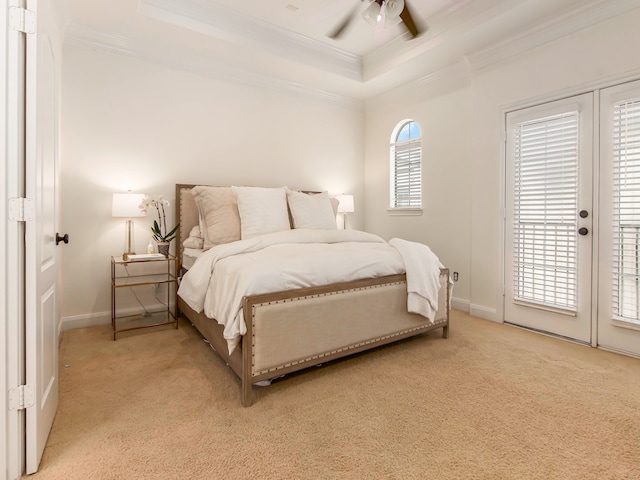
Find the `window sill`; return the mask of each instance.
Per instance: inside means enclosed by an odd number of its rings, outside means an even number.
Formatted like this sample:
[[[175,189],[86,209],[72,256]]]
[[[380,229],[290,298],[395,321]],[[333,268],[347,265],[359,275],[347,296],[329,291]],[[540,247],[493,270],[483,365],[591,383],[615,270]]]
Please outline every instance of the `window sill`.
[[[392,216],[420,216],[423,212],[423,208],[391,208],[387,209],[388,214]]]

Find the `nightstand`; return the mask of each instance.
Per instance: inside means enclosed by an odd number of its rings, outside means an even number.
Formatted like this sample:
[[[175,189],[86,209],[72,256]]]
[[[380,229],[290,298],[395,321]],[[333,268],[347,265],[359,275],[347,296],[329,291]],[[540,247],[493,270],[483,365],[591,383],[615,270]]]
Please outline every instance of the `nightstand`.
[[[111,288],[113,341],[119,333],[141,329],[173,324],[178,328],[177,311],[177,282],[175,274],[176,258],[172,256],[144,260],[126,261],[120,256],[111,256]],[[127,305],[118,307],[118,297],[124,294],[125,290],[132,294]]]

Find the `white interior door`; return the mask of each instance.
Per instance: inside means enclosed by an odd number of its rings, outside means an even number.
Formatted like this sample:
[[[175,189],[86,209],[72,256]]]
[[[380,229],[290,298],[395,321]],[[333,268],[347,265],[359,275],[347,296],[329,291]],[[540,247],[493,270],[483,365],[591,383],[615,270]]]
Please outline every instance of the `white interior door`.
[[[615,351],[640,356],[640,80],[602,90],[600,98],[601,126],[600,157],[601,201],[599,257],[598,345]]]
[[[58,327],[59,321],[57,281],[58,273],[58,260],[56,248],[56,230],[58,215],[58,127],[57,84],[55,31],[51,0],[27,0],[27,9],[35,13],[37,18],[37,34],[27,34],[26,86],[26,198],[33,203],[34,217],[26,222],[25,301],[26,383],[34,391],[34,403],[26,409],[26,469],[28,474],[37,471],[58,405]]]
[[[592,244],[593,94],[589,93],[509,113],[507,119],[506,164],[505,287],[505,321],[587,343],[591,343],[591,276]]]

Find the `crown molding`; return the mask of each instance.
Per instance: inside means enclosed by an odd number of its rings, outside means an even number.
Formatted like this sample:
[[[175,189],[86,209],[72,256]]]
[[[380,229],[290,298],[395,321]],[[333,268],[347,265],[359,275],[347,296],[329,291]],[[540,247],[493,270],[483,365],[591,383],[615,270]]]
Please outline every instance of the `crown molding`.
[[[139,0],[138,13],[144,16],[192,30],[229,42],[247,45],[253,45],[285,59],[333,73],[353,80],[362,81],[362,57],[286,29],[275,26],[261,20],[244,15],[211,2],[206,4],[189,0]]]
[[[486,19],[497,19],[497,25],[509,25],[511,20],[525,11],[511,11],[509,0],[498,2],[490,12],[479,8],[462,12],[467,0],[459,0],[454,10],[433,23],[421,43],[406,42],[400,37],[374,55],[362,57],[290,31],[269,25],[260,20],[250,18],[210,1],[194,0],[138,0],[138,14],[207,35],[219,41],[265,53],[265,57],[310,66],[320,74],[328,73],[327,82],[291,81],[286,67],[281,71],[268,68],[260,72],[251,66],[224,60],[216,55],[203,56],[201,50],[182,48],[167,48],[136,30],[123,34],[123,30],[101,30],[72,21],[65,31],[64,43],[91,49],[138,58],[144,61],[192,72],[223,81],[229,81],[314,101],[354,111],[376,110],[403,93],[412,92],[416,98],[425,98],[469,84],[473,72],[503,61],[528,50],[535,48],[639,7],[639,0],[583,0],[576,6],[537,26],[500,39],[498,43],[480,49],[472,33],[488,26]],[[349,81],[348,89],[339,94],[330,86],[331,74],[336,75],[332,80]],[[392,48],[398,48],[398,53],[391,55]]]
[[[463,59],[456,62],[435,70],[412,81],[407,83],[399,88],[395,88],[365,101],[365,107],[367,112],[379,112],[396,108],[398,101],[406,101],[407,98],[411,98],[413,102],[418,102],[467,87],[471,84],[471,70],[468,63]]]
[[[466,54],[466,59],[473,70],[479,70],[508,59],[516,55],[559,39],[563,37],[625,13],[639,7],[638,0],[593,0],[583,2],[577,7],[571,9],[542,24],[513,36],[506,38],[490,47]]]
[[[143,47],[139,47],[135,40],[122,35],[117,35],[100,31],[85,25],[72,22],[66,30],[64,40],[65,44],[122,56],[127,56],[151,63],[183,71],[187,71],[215,79],[258,88],[290,96],[294,96],[340,108],[358,112],[364,112],[364,102],[358,99],[340,95],[269,75],[263,75],[249,70],[231,66],[225,63],[182,54],[152,51],[146,51]]]

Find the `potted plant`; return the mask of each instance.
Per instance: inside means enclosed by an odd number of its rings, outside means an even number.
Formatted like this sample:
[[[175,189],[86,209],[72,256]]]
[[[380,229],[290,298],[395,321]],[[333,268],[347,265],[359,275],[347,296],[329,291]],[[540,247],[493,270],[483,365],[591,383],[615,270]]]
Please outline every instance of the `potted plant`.
[[[179,224],[174,227],[171,231],[167,231],[165,208],[170,206],[169,201],[163,199],[161,195],[146,195],[139,207],[141,211],[147,213],[147,210],[154,207],[157,210],[158,220],[154,220],[153,225],[151,228],[152,236],[158,247],[158,252],[162,254],[166,257],[169,255],[169,249],[170,243],[176,236],[176,234]]]

